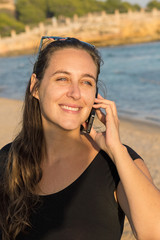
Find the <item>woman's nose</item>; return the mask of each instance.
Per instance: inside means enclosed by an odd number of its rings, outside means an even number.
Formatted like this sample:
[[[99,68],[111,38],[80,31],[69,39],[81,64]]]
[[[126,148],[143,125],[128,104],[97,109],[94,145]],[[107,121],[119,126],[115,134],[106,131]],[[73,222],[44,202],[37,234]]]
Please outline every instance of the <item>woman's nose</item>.
[[[80,99],[81,97],[81,92],[79,87],[78,84],[71,84],[69,87],[67,94],[68,97],[71,97],[75,99],[76,100]]]

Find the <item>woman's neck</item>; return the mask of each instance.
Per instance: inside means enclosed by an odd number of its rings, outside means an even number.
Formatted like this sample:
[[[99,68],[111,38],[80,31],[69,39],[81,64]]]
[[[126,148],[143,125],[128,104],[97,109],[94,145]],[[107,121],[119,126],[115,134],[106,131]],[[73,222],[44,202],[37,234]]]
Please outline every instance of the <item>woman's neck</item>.
[[[76,154],[82,150],[82,149],[86,147],[87,149],[87,141],[86,137],[81,135],[79,129],[73,130],[72,131],[66,130],[60,128],[56,128],[52,129],[48,129],[44,131],[45,141],[45,149],[44,160],[49,162],[47,163],[50,164],[62,160],[67,159],[71,156],[78,155]]]

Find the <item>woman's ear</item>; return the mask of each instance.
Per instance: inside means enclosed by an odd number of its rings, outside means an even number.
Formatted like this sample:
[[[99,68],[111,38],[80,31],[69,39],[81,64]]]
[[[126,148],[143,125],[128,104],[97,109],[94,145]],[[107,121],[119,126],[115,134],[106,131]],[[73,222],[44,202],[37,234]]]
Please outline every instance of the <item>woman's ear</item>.
[[[36,75],[34,72],[31,77],[30,90],[30,94],[31,92],[32,96],[39,100],[38,84],[38,78],[37,80]]]

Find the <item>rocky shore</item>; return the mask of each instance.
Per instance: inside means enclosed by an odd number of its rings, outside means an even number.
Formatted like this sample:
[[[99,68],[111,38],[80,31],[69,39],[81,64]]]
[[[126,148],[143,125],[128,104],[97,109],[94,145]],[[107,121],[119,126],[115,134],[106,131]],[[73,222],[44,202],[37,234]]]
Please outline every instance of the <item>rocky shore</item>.
[[[106,14],[106,12],[96,13],[89,13],[88,15],[81,17],[75,15],[72,19],[70,18],[64,18],[62,17],[58,19],[53,18],[50,25],[45,25],[41,23],[36,27],[32,29],[27,25],[24,33],[16,34],[14,30],[11,33],[11,37],[4,38],[0,38],[0,56],[6,56],[29,53],[36,53],[40,41],[41,35],[56,36],[66,36],[75,37],[81,40],[89,42],[97,46],[109,46],[125,44],[138,43],[142,42],[159,41],[160,39],[160,13],[157,9],[153,9],[152,12],[146,12],[142,8],[140,12],[134,12],[130,11],[127,13],[120,13],[116,10],[114,14]]]

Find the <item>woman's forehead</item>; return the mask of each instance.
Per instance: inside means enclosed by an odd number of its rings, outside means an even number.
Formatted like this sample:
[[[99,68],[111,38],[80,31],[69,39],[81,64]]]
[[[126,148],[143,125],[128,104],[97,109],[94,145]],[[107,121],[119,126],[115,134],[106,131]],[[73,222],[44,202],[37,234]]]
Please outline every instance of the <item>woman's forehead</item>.
[[[82,55],[83,54],[85,58],[85,54],[87,57],[87,55],[91,56],[87,51],[83,49],[75,48],[69,47],[71,48],[66,47],[68,48],[57,49],[57,50],[53,52],[52,56],[67,55],[75,56],[73,55],[78,54]]]
[[[84,69],[84,71],[87,70],[97,73],[97,67],[95,63],[90,55],[87,51],[79,49],[72,48],[68,48],[66,49],[58,50],[52,54],[51,59],[50,57],[49,66],[47,67],[54,69],[61,68],[65,68],[73,70]]]
[[[51,55],[50,61],[54,62],[63,63],[68,63],[76,61],[76,63],[81,61],[85,61],[85,63],[92,64],[96,65],[95,62],[92,57],[86,50],[73,48],[67,48],[63,49],[57,50]]]

